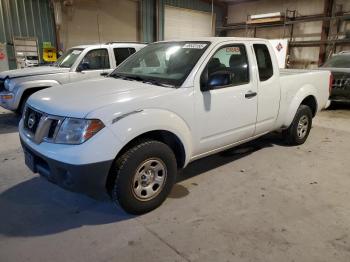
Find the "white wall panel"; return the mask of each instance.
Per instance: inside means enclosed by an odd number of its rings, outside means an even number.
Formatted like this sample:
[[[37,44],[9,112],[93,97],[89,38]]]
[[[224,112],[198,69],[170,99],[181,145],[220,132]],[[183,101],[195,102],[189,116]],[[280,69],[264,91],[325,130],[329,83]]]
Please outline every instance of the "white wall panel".
[[[99,36],[98,32],[100,31],[100,36],[101,42],[114,41],[138,41],[138,1],[130,0],[98,0],[75,0],[72,6],[64,7],[61,32],[61,41],[64,49],[81,44],[99,43]]]
[[[204,37],[213,36],[213,31],[211,13],[193,10],[175,7],[169,6],[165,6],[164,23],[164,39],[176,39],[190,37]],[[215,16],[213,20],[215,21]]]

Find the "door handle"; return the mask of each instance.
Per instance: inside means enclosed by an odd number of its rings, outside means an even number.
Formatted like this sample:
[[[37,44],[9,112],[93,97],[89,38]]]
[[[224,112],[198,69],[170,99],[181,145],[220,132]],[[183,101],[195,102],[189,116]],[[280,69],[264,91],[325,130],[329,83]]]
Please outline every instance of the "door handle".
[[[249,92],[245,94],[245,98],[249,99],[254,97],[258,94],[256,92],[248,91]]]
[[[102,76],[106,76],[110,73],[106,72],[103,72],[99,74]]]

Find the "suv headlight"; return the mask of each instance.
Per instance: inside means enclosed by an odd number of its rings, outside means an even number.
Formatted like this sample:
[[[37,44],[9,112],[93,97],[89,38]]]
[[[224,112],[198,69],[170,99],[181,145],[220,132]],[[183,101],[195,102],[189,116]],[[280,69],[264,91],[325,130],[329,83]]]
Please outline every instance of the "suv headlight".
[[[59,130],[55,139],[55,143],[68,144],[82,144],[93,136],[106,126],[100,120],[96,119],[84,119],[70,118],[66,118],[63,122],[59,129]]]
[[[16,84],[15,81],[12,80],[8,78],[4,81],[4,88],[9,91],[12,91],[14,88]]]
[[[10,86],[10,80],[8,77],[4,82],[4,88],[7,90],[9,90]]]

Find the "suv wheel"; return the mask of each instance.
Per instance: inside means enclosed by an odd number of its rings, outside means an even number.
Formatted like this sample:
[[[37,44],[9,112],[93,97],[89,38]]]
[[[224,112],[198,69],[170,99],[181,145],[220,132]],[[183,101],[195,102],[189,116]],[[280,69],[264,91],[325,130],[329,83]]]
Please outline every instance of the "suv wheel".
[[[142,142],[126,151],[121,157],[117,159],[114,166],[115,177],[112,193],[112,198],[114,202],[118,202],[127,213],[136,214],[140,214],[148,212],[160,206],[169,194],[176,179],[177,168],[175,155],[171,149],[165,144],[161,142],[152,140],[148,140]]]
[[[16,113],[20,116],[22,116],[23,113],[25,108],[26,103],[29,98],[30,94],[29,95],[25,95],[22,99],[20,103],[18,109],[17,107]]]

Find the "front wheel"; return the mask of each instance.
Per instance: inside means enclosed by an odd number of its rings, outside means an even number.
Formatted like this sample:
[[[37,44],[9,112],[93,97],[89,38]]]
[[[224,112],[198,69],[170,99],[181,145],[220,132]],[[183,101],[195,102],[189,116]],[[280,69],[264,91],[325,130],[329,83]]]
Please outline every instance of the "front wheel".
[[[161,205],[171,191],[172,187],[175,182],[177,170],[176,159],[172,150],[165,144],[161,142],[153,140],[149,140],[141,142],[128,150],[120,157],[116,160],[113,171],[115,174],[115,179],[112,192],[112,198],[114,202],[118,202],[127,213],[136,214],[140,214],[148,212],[156,208]]]
[[[293,120],[293,121],[288,129],[284,132],[285,138],[287,143],[291,145],[299,145],[303,144],[306,140],[309,134],[312,124],[312,113],[311,108],[305,105],[300,105]]]

